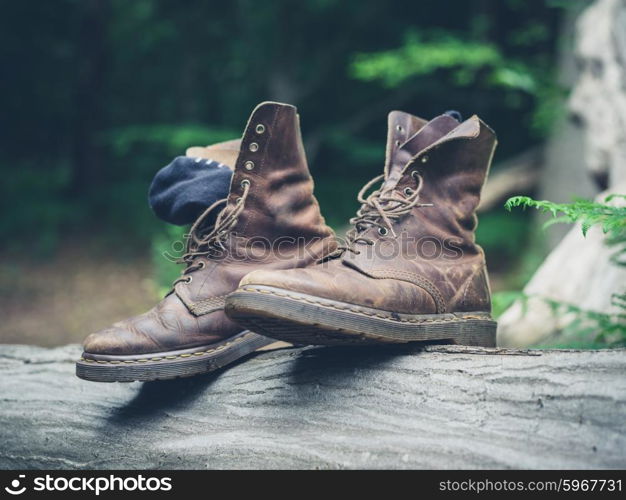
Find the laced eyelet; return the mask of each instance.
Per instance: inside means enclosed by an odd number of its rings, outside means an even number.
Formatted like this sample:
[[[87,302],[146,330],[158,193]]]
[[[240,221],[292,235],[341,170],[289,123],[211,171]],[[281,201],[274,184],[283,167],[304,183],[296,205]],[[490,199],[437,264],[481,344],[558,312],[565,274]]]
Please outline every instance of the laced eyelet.
[[[249,187],[250,185],[250,181],[247,179],[245,179],[241,181],[241,187],[244,188],[247,186]]]
[[[421,178],[421,173],[419,171],[415,170],[414,169],[411,173],[411,175],[414,179],[419,180],[420,176]]]
[[[253,161],[246,161],[244,164],[245,169],[250,171],[254,169],[255,165]]]
[[[257,124],[255,128],[256,133],[259,134],[263,134],[265,131],[265,126],[262,124]]]
[[[388,229],[383,227],[379,227],[378,229],[378,233],[382,236],[384,236],[388,234]]]
[[[184,283],[189,284],[193,281],[193,277],[192,276],[188,276],[184,282]]]
[[[407,187],[404,190],[404,194],[407,196],[411,196],[414,192],[411,188]]]
[[[254,142],[253,142],[249,144],[249,149],[251,152],[255,152],[258,151],[259,147],[258,143]]]

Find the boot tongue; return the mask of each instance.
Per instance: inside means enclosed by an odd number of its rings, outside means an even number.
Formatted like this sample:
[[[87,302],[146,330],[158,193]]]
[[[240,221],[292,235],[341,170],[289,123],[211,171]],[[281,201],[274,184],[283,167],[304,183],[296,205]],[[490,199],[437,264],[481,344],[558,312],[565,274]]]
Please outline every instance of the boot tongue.
[[[397,155],[399,147],[420,130],[428,121],[401,111],[391,111],[388,116],[388,131],[385,168],[385,180],[383,186],[383,190],[388,186],[395,185],[403,167],[397,160]]]
[[[443,114],[426,123],[418,118],[411,117],[419,121],[423,124],[403,141],[400,138],[400,144],[398,145],[395,138],[393,143],[388,141],[388,157],[385,171],[386,175],[382,190],[387,191],[393,189],[398,181],[405,166],[410,160],[424,149],[433,144],[458,126],[459,122],[454,118],[448,114]],[[391,125],[391,113],[389,122],[390,128],[388,133],[390,139],[394,131],[397,135],[398,131],[396,124]],[[393,145],[389,150],[389,144]]]

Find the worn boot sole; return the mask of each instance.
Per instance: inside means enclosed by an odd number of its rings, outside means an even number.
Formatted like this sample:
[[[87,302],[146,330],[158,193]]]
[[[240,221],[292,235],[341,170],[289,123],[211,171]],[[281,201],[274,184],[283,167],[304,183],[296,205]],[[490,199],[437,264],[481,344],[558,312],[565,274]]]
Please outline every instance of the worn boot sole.
[[[272,287],[256,285],[245,285],[227,297],[225,311],[228,316],[239,324],[273,338],[301,344],[326,345],[346,345],[380,343],[404,343],[418,341],[433,341],[474,346],[495,347],[496,329],[497,324],[487,312],[472,312],[416,315],[395,313],[312,296]]]
[[[84,352],[81,358],[76,364],[76,375],[80,378],[91,381],[102,382],[123,382],[165,380],[178,378],[189,377],[213,371],[225,366],[255,351],[271,347],[276,341],[249,331],[245,331],[220,343],[216,343],[191,349],[147,354],[135,356],[96,355]]]

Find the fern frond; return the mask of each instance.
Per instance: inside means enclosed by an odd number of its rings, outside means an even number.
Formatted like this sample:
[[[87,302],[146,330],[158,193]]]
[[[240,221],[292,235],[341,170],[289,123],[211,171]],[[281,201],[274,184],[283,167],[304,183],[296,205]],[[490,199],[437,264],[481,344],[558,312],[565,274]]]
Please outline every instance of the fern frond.
[[[582,199],[576,199],[571,203],[555,203],[545,200],[535,200],[526,196],[516,196],[508,199],[504,207],[510,212],[514,207],[535,208],[541,212],[551,214],[552,218],[544,224],[544,228],[556,223],[580,223],[583,235],[587,234],[592,227],[597,226],[606,234],[605,243],[610,246],[617,247],[617,251],[611,256],[611,261],[617,265],[626,266],[626,204],[608,204],[616,200],[626,200],[626,194],[613,194],[598,202]],[[554,314],[573,314],[574,318],[567,328],[581,334],[587,334],[591,331],[597,332],[596,341],[614,345],[626,345],[626,292],[612,295],[612,304],[618,308],[619,312],[610,314],[584,310],[574,305],[551,300],[544,299]]]

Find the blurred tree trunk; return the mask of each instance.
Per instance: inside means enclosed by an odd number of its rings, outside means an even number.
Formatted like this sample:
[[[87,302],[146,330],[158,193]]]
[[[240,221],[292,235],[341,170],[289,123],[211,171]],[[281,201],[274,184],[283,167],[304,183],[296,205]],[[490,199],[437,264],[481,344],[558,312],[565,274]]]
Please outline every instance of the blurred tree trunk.
[[[579,179],[581,153],[577,142],[584,142],[586,177],[594,180],[599,188],[609,188],[596,199],[601,202],[608,193],[626,193],[626,54],[626,0],[596,0],[585,10],[576,23],[576,55],[579,74],[568,106],[576,124],[581,127],[583,141],[565,140],[567,130],[556,133],[562,143],[561,147],[552,146],[552,171],[548,171],[543,194],[546,198],[559,200],[550,187],[565,182],[568,177]],[[523,291],[530,297],[529,303],[516,302],[499,318],[498,344],[506,346],[523,346],[538,343],[559,333],[574,318],[569,315],[557,316],[544,299],[573,305],[584,310],[612,313],[618,312],[611,295],[623,292],[626,281],[626,269],[613,264],[610,260],[613,251],[606,247],[604,233],[598,228],[593,228],[585,238],[582,234],[580,226],[576,225],[556,247],[537,271]],[[579,187],[573,193],[581,193]]]
[[[106,49],[105,39],[106,31],[106,22],[109,10],[109,0],[85,0],[82,5],[81,23],[78,34],[77,51],[76,84],[74,102],[75,113],[73,139],[71,193],[78,196],[89,186],[95,186],[102,178],[103,160],[96,136],[102,125],[102,94],[105,71]]]
[[[586,166],[584,154],[585,131],[567,111],[559,117],[554,125],[552,134],[547,143],[544,153],[544,162],[538,185],[537,197],[560,203],[571,202],[573,197],[591,198],[597,195],[599,190],[593,181]],[[566,88],[572,88],[576,82],[577,73],[574,47],[576,43],[576,23],[582,12],[591,2],[575,4],[566,10],[561,29],[561,45],[559,53],[559,84]],[[569,231],[570,227],[564,224],[558,224],[543,233],[548,250],[554,249]],[[540,228],[549,216],[537,213],[536,228]]]

